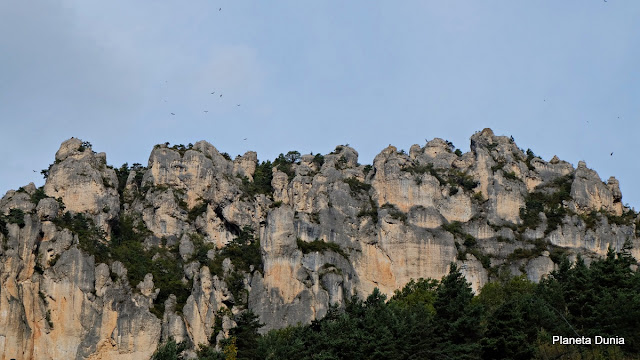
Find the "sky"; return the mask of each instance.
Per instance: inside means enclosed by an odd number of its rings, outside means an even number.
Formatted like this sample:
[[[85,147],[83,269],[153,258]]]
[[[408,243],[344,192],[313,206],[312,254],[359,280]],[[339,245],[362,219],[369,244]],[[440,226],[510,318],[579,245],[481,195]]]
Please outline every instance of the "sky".
[[[118,167],[125,162],[146,164],[153,145],[160,143],[185,144],[206,140],[232,156],[255,150],[262,161],[293,150],[326,154],[340,144],[349,144],[359,152],[359,161],[365,165],[390,144],[404,150],[436,137],[451,141],[463,151],[469,151],[469,136],[489,126],[498,135],[512,136],[522,149],[530,148],[548,162],[554,155],[575,165],[582,159],[605,180],[614,175],[620,182],[624,202],[640,210],[640,163],[636,159],[640,115],[640,0],[580,0],[330,1],[267,1],[191,0],[187,1],[1,0],[0,11],[0,193],[34,182],[38,187],[45,182],[39,172],[53,162],[60,143],[73,136],[92,143],[94,151],[107,153],[107,163]]]

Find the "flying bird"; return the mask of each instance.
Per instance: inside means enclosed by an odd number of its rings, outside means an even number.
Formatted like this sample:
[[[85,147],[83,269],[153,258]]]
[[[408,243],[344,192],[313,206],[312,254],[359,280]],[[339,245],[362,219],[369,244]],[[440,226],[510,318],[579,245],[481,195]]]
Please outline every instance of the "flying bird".
[[[611,152],[610,155],[611,157],[613,154],[613,152]]]
[[[241,104],[237,104],[238,108],[240,105]]]
[[[222,97],[222,94],[220,94],[219,97]]]
[[[175,113],[170,113],[171,115],[175,115]]]
[[[203,112],[208,113],[208,110],[206,110]]]
[[[246,138],[242,139],[246,141],[248,139]]]
[[[221,8],[219,8],[219,11],[221,11]]]
[[[215,91],[211,93],[212,95],[215,94]]]

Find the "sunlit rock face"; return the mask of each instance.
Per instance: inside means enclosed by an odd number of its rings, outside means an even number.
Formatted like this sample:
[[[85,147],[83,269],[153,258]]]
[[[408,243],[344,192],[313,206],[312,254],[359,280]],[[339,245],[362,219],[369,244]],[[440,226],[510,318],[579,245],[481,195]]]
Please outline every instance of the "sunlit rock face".
[[[105,153],[94,153],[91,144],[73,138],[61,144],[42,190],[30,184],[1,198],[0,267],[0,359],[147,359],[164,340],[187,341],[192,355],[197,345],[226,337],[236,314],[250,308],[264,324],[261,332],[323,317],[333,303],[339,306],[352,296],[365,296],[376,288],[390,296],[412,279],[427,278],[441,279],[455,262],[476,293],[502,270],[538,281],[554,269],[560,257],[592,259],[606,254],[609,247],[620,251],[626,244],[638,259],[637,215],[623,206],[619,182],[611,176],[605,183],[581,161],[576,168],[554,156],[548,162],[520,149],[512,139],[485,129],[471,136],[470,152],[462,153],[447,141],[437,138],[404,151],[388,145],[369,165],[359,164],[357,150],[342,145],[326,156],[290,153],[267,165],[252,151],[232,159],[204,140],[190,146],[155,145],[145,167],[120,168],[108,166]],[[124,235],[126,221],[132,221],[151,268],[131,268],[132,261],[113,252],[108,257],[98,251],[101,245],[114,250]],[[160,263],[172,270],[172,284],[152,268]],[[81,214],[84,228],[73,222]],[[227,250],[242,245],[240,253]]]

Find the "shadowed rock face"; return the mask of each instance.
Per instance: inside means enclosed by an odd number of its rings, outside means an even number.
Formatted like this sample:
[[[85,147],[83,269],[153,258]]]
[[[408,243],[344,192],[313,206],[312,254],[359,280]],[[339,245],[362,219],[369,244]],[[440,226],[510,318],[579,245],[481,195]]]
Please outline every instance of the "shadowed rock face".
[[[376,287],[388,295],[414,278],[442,278],[453,261],[458,264],[476,292],[502,270],[525,275],[535,282],[554,269],[560,256],[593,258],[604,255],[609,247],[620,250],[627,242],[638,259],[637,214],[623,206],[618,181],[612,177],[605,183],[581,161],[577,168],[555,157],[548,162],[522,151],[512,140],[486,129],[471,136],[471,152],[461,153],[442,138],[412,146],[408,154],[390,145],[376,156],[372,165],[359,165],[357,151],[345,145],[324,156],[288,154],[272,168],[258,162],[255,151],[231,160],[204,140],[190,147],[158,145],[151,152],[148,165],[116,170],[106,164],[106,154],[93,152],[90,144],[74,139],[64,141],[56,155],[43,190],[32,185],[5,194],[0,203],[0,359],[148,359],[161,342],[171,338],[194,345],[222,338],[234,324],[234,315],[248,307],[259,316],[265,331],[323,317],[331,304],[341,304],[353,295],[365,296]],[[87,231],[101,244],[114,249],[122,230],[122,219],[132,219],[143,236],[142,246],[154,263],[169,262],[176,264],[184,289],[182,293],[164,288],[166,281],[145,273],[132,277],[139,269],[127,269],[126,260],[111,252],[110,257],[87,245]],[[86,229],[71,223],[77,213],[84,215]],[[242,242],[248,237],[260,239],[254,249]],[[246,245],[239,254],[227,249]]]

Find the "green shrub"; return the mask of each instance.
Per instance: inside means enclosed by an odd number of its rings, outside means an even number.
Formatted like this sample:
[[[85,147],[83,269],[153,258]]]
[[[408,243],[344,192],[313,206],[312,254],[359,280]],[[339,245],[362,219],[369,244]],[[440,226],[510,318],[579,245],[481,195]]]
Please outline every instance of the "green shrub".
[[[365,165],[363,169],[364,175],[367,176],[369,172],[373,169],[372,165]]]
[[[532,149],[527,149],[526,153],[527,157],[525,161],[526,164],[529,170],[535,170],[535,168],[531,163],[532,160],[537,157],[531,150]]]
[[[51,319],[51,310],[47,310],[47,311],[45,315],[45,319],[50,329],[53,329],[54,325]]]
[[[15,208],[11,208],[13,209],[10,209],[9,213],[6,217],[6,221],[9,223],[16,224],[21,228],[22,228],[26,225],[24,220],[25,214],[23,210]]]
[[[271,197],[273,196],[273,189],[271,185],[272,179],[273,178],[272,169],[273,166],[270,160],[257,165],[253,177],[253,181],[250,181],[248,177],[242,177],[241,189],[245,195],[245,198],[253,198],[260,193]]]
[[[454,153],[456,155],[459,157],[461,157],[463,154],[461,150],[460,149],[456,149]]]
[[[240,232],[238,236],[224,247],[218,250],[213,261],[206,260],[212,274],[224,280],[236,300],[236,305],[241,306],[246,306],[247,296],[244,286],[244,273],[250,273],[252,267],[254,271],[263,271],[263,265],[259,239],[255,238],[253,229],[246,225]],[[227,257],[234,266],[234,271],[228,274],[224,274],[222,263]],[[206,257],[206,253],[203,250],[198,257],[202,260]]]
[[[6,225],[6,221],[4,216],[0,215],[0,233],[4,235],[5,241],[8,236],[8,229]]]
[[[324,163],[325,160],[323,155],[319,154],[317,154],[314,156],[313,163],[319,168],[321,168]]]
[[[167,343],[160,345],[152,355],[151,360],[178,360],[183,358],[180,354],[185,350],[186,350],[188,346],[187,342],[176,343],[174,339],[170,339]]]
[[[482,192],[480,191],[473,194],[472,198],[473,199],[479,202],[484,202],[485,200]]]
[[[343,179],[343,182],[347,183],[349,186],[352,195],[354,196],[358,193],[362,191],[367,192],[371,189],[371,185],[363,182],[354,177],[351,178]]]
[[[519,180],[515,172],[511,171],[512,172],[504,172],[503,175],[505,179],[512,180]]]
[[[297,237],[297,247],[301,250],[303,254],[307,254],[313,252],[319,252],[323,253],[327,251],[331,251],[336,253],[349,260],[349,256],[338,244],[331,242],[325,242],[321,240],[317,239],[311,242],[307,242]]]
[[[208,202],[203,201],[189,210],[188,213],[188,217],[189,221],[195,221],[198,217],[206,212],[208,206]]]
[[[407,215],[401,211],[394,205],[389,203],[386,203],[380,207],[388,210],[390,216],[394,219],[399,220],[406,224],[407,220]]]
[[[491,169],[493,172],[503,169],[506,164],[506,162],[504,161],[498,161],[496,165],[492,166]]]
[[[377,224],[378,220],[378,209],[377,205],[374,200],[370,197],[369,200],[369,207],[363,207],[359,212],[356,217],[370,216],[375,224]],[[330,207],[332,207],[331,202],[329,206]]]
[[[573,180],[573,175],[569,174],[555,179],[551,183],[538,186],[534,192],[528,194],[525,198],[525,207],[520,209],[520,216],[523,221],[523,228],[536,228],[541,222],[539,215],[540,212],[544,212],[547,218],[547,227],[545,230],[545,235],[557,229],[558,226],[562,224],[563,219],[568,213],[563,202],[571,199],[571,187]]]
[[[598,222],[600,212],[593,210],[591,212],[579,215],[580,219],[584,222],[587,229],[595,230],[596,227]]]
[[[36,206],[39,202],[39,201],[43,199],[48,197],[45,193],[43,187],[38,187],[34,193],[35,194],[32,194],[30,199],[32,203],[34,203]]]
[[[300,159],[300,153],[296,151],[290,151],[285,155],[281,154],[275,159],[273,163],[273,167],[277,167],[279,171],[281,171],[287,174],[289,182],[295,177],[295,171],[292,164],[298,164]]]
[[[620,226],[624,225],[629,226],[633,225],[637,217],[637,214],[631,209],[628,210],[621,215],[619,216],[614,215],[610,213],[606,213],[608,220],[609,224],[615,224]]]

